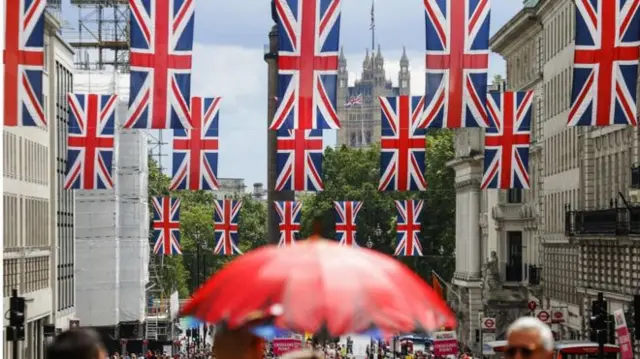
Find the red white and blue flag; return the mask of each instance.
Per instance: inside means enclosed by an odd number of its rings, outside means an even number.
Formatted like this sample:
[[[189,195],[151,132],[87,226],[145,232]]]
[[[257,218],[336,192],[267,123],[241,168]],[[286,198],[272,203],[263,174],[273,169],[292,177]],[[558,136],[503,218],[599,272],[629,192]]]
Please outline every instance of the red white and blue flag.
[[[278,246],[282,248],[294,245],[301,228],[301,214],[302,202],[298,201],[274,201],[274,207],[280,219],[279,226],[280,236]]]
[[[339,40],[340,32],[340,0],[275,0],[275,6],[278,19],[277,23],[279,36],[278,47],[278,106],[270,129],[339,129],[340,124],[336,108]]]
[[[323,191],[322,172],[323,148],[322,130],[288,130],[282,129],[277,131],[277,158],[276,156],[277,168],[276,191]]]
[[[43,106],[43,73],[45,57],[44,50],[44,12],[46,5],[46,0],[6,0],[5,5],[5,20],[4,79],[4,126],[28,126],[47,127],[47,122]]]
[[[168,256],[182,253],[180,242],[180,198],[165,196],[155,196],[152,198],[153,214],[153,221],[154,253]]]
[[[404,200],[400,201],[396,200],[395,202],[397,213],[397,221],[396,225],[397,239],[397,246],[395,252],[395,256],[422,256],[422,246],[419,239],[419,235],[421,230],[421,224],[419,218],[423,208],[424,201],[420,200]]]
[[[336,234],[336,239],[338,240],[340,245],[349,246],[358,246],[356,239],[357,227],[357,216],[361,208],[363,202],[359,201],[334,201],[334,206],[336,214],[336,222],[335,226]]]
[[[618,124],[637,125],[636,112],[636,104],[638,69],[638,59],[640,55],[640,0],[576,0],[576,25],[571,105],[568,122],[568,126],[604,126]]]
[[[421,127],[428,128],[490,127],[485,108],[489,49],[490,0],[424,0],[426,15],[426,104]]]
[[[424,97],[398,96],[400,97],[380,97],[380,101],[382,114],[381,119],[381,176],[379,186],[379,191],[422,191],[426,189],[427,185],[424,175],[425,167],[426,130],[418,127],[424,104]]]
[[[524,92],[505,92],[501,93],[495,92],[489,93],[487,99],[487,107],[491,121],[496,125],[486,130],[485,135],[484,158],[484,172],[481,185],[482,189],[491,188],[495,189],[528,188],[530,180],[528,172],[528,165],[530,142],[531,109],[533,100],[533,90]]]
[[[238,225],[240,214],[240,210],[242,206],[242,201],[238,200],[224,199],[224,200],[214,200],[214,228],[216,243],[214,250],[214,254],[227,256],[241,254],[243,253],[238,246]]]
[[[190,96],[195,0],[129,0],[130,10],[130,96],[128,116],[124,128],[164,129],[191,129],[189,109]]]
[[[219,137],[218,139],[220,97],[211,98],[191,97],[191,116],[193,128],[191,130],[181,129],[174,130],[173,145],[173,175],[169,190],[215,190],[219,188],[219,184],[217,176]]]
[[[345,107],[360,106],[363,104],[363,95],[361,94],[356,95],[358,96],[350,96],[348,100],[345,104]]]
[[[65,189],[82,189],[86,190],[101,189],[110,189],[114,187],[113,171],[115,116],[115,110],[117,102],[117,95],[108,95],[73,93],[69,93],[67,97],[69,108],[69,122],[67,143],[68,147],[66,176],[64,185]]]

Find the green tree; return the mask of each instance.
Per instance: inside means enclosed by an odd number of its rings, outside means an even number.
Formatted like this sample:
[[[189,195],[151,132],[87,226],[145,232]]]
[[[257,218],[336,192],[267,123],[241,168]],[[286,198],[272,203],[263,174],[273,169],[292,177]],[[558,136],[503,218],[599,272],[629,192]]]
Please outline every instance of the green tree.
[[[358,217],[358,239],[360,245],[364,245],[369,238],[374,243],[373,248],[388,254],[393,254],[396,243],[396,234],[395,230],[396,214],[394,200],[409,199],[424,199],[425,205],[421,218],[422,223],[421,242],[423,246],[424,257],[399,258],[425,278],[429,277],[432,269],[445,278],[452,276],[455,220],[454,212],[455,208],[454,173],[445,164],[454,157],[453,142],[453,134],[448,130],[432,131],[427,137],[426,176],[429,185],[426,192],[381,192],[377,190],[379,180],[380,150],[378,146],[367,149],[352,149],[345,147],[334,149],[328,148],[325,152],[323,166],[325,190],[315,195],[303,197],[302,236],[309,236],[313,227],[312,222],[318,219],[322,221],[323,235],[335,238],[333,202],[347,200],[365,201]],[[376,227],[380,227],[381,235],[376,237]]]

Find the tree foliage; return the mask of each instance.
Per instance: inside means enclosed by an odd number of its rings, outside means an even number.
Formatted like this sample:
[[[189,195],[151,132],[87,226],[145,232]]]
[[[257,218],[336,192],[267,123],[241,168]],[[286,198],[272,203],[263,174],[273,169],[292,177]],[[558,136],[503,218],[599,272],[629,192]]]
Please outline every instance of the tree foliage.
[[[432,131],[427,137],[426,176],[429,188],[424,192],[381,192],[377,190],[380,170],[380,149],[376,145],[369,149],[352,149],[344,147],[335,150],[330,148],[325,151],[323,166],[325,190],[315,195],[304,197],[303,202],[302,236],[308,236],[312,230],[314,220],[321,218],[323,230],[322,234],[335,239],[335,216],[333,201],[356,200],[365,202],[358,216],[357,240],[362,247],[370,239],[374,249],[390,254],[394,253],[396,242],[396,212],[394,200],[411,199],[425,199],[425,205],[420,219],[422,224],[421,241],[425,257],[399,258],[426,279],[434,269],[442,277],[450,278],[453,273],[454,265],[453,257],[455,241],[455,204],[454,171],[445,165],[454,158],[453,135],[449,130]],[[379,225],[382,234],[376,237],[376,229]]]
[[[168,177],[161,172],[156,162],[150,159],[149,164],[149,196],[171,195],[181,198],[180,219],[180,237],[183,255],[155,257],[159,269],[160,285],[163,290],[167,294],[177,289],[182,297],[186,297],[212,274],[233,257],[213,255],[215,241],[213,225],[213,209],[214,193],[209,191],[182,191],[170,192],[168,189],[170,181]],[[248,195],[237,198],[243,202],[240,214],[239,225],[239,245],[242,251],[247,251],[267,243],[266,212],[266,204],[254,199]],[[150,216],[153,212],[150,205]]]

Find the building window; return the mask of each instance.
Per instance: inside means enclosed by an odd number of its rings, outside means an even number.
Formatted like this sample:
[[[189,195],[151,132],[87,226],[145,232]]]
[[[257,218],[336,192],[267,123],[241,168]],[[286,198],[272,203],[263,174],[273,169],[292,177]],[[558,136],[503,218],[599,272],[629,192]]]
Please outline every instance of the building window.
[[[3,196],[3,206],[4,210],[3,217],[3,221],[4,225],[3,230],[4,239],[3,246],[4,249],[14,249],[20,247],[18,232],[18,197],[15,195],[4,193]]]
[[[49,256],[43,256],[39,257],[25,258],[24,279],[24,292],[27,293],[35,291],[49,287]]]
[[[515,204],[522,203],[522,197],[523,197],[522,193],[522,189],[518,188],[514,188],[512,189],[508,189],[507,192],[507,202],[511,204]]]
[[[518,231],[507,232],[507,248],[506,281],[509,282],[521,282],[523,279],[523,263],[522,232]]]
[[[20,271],[18,259],[4,259],[3,261],[4,281],[4,285],[3,289],[5,298],[10,296],[13,288],[19,290],[19,275]]]

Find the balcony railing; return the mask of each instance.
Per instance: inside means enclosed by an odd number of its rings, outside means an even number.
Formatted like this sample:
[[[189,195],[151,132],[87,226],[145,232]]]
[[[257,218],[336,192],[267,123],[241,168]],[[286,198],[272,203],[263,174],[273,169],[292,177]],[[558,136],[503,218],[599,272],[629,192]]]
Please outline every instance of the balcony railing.
[[[606,209],[590,210],[570,210],[567,206],[565,209],[565,232],[566,236],[586,235],[622,236],[632,234],[640,234],[640,207],[633,207],[629,208],[623,207],[615,207]]]

